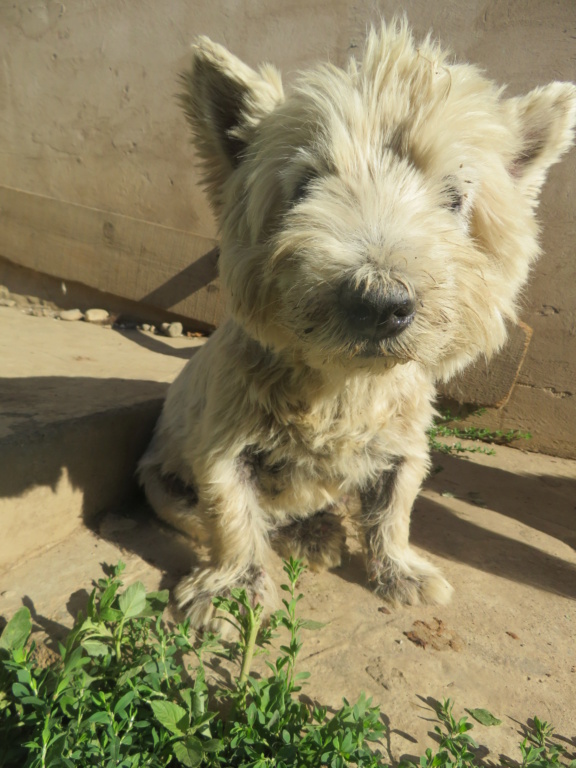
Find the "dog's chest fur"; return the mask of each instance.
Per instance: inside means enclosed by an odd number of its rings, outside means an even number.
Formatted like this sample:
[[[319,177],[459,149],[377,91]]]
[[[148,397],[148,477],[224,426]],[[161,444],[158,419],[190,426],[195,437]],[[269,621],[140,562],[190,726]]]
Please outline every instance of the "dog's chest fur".
[[[353,493],[395,466],[399,457],[426,449],[421,445],[422,425],[426,426],[432,415],[430,401],[431,387],[415,366],[412,371],[404,366],[381,376],[357,376],[344,382],[324,382],[316,394],[295,388],[292,408],[279,413],[270,411],[258,421],[264,426],[242,452],[239,461],[242,470],[255,486],[261,506],[271,515],[306,516],[315,510],[337,503],[340,497]],[[419,427],[414,427],[415,413]]]

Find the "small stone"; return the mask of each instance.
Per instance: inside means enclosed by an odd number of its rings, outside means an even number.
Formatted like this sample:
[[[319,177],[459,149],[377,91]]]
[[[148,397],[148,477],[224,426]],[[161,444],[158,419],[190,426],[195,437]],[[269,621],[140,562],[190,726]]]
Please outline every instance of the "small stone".
[[[179,322],[174,322],[169,324],[163,324],[162,329],[165,334],[166,335],[172,338],[181,337],[183,330],[183,325]],[[166,325],[166,328],[163,327]]]
[[[102,323],[107,321],[109,317],[109,313],[103,309],[88,309],[85,314],[85,320],[90,323]]]
[[[11,299],[5,298],[0,298],[0,306],[5,307],[13,307],[16,305],[16,301]]]
[[[142,331],[144,331],[149,332],[153,330],[153,328],[151,325],[147,324],[142,324],[140,327]]]
[[[60,312],[59,316],[61,320],[68,321],[77,321],[82,320],[83,314],[80,309],[70,309],[68,310],[64,310]]]

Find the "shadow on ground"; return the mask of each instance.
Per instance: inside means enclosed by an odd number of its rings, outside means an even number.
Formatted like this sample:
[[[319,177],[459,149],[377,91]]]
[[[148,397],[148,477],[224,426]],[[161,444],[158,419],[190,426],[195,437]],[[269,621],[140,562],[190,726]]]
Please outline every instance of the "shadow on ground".
[[[170,345],[160,337],[156,337],[150,334],[135,330],[125,330],[114,327],[113,330],[129,341],[141,347],[157,354],[161,354],[180,358],[186,361],[190,359],[197,352],[200,347],[174,347]]]

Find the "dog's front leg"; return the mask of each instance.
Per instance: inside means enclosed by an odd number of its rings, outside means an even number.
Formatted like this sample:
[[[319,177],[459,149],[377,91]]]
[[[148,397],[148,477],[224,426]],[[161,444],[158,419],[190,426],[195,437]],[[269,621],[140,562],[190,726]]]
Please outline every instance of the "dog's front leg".
[[[199,495],[211,532],[211,560],[208,566],[197,568],[180,582],[175,593],[178,604],[190,616],[192,627],[225,633],[229,625],[216,616],[212,600],[217,595],[227,596],[232,588],[244,588],[253,604],[259,602],[268,611],[274,608],[276,595],[274,585],[264,568],[269,552],[267,527],[252,484],[243,474],[236,461],[215,461],[198,487]]]
[[[363,487],[360,492],[360,518],[367,550],[367,564],[369,579],[376,593],[393,604],[444,603],[449,601],[453,589],[434,566],[415,552],[409,545],[409,535],[410,517],[412,506],[428,467],[428,459],[420,457],[403,457],[395,462],[391,469],[386,471],[374,482]]]

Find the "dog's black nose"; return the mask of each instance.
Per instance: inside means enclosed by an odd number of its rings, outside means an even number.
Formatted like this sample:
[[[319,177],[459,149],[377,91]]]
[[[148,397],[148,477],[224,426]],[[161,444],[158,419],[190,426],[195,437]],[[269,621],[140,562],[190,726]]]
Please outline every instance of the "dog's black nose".
[[[404,330],[412,323],[415,315],[415,302],[404,285],[397,282],[386,291],[372,290],[345,283],[340,292],[340,302],[352,331],[359,337],[373,341],[379,341],[399,335]]]

